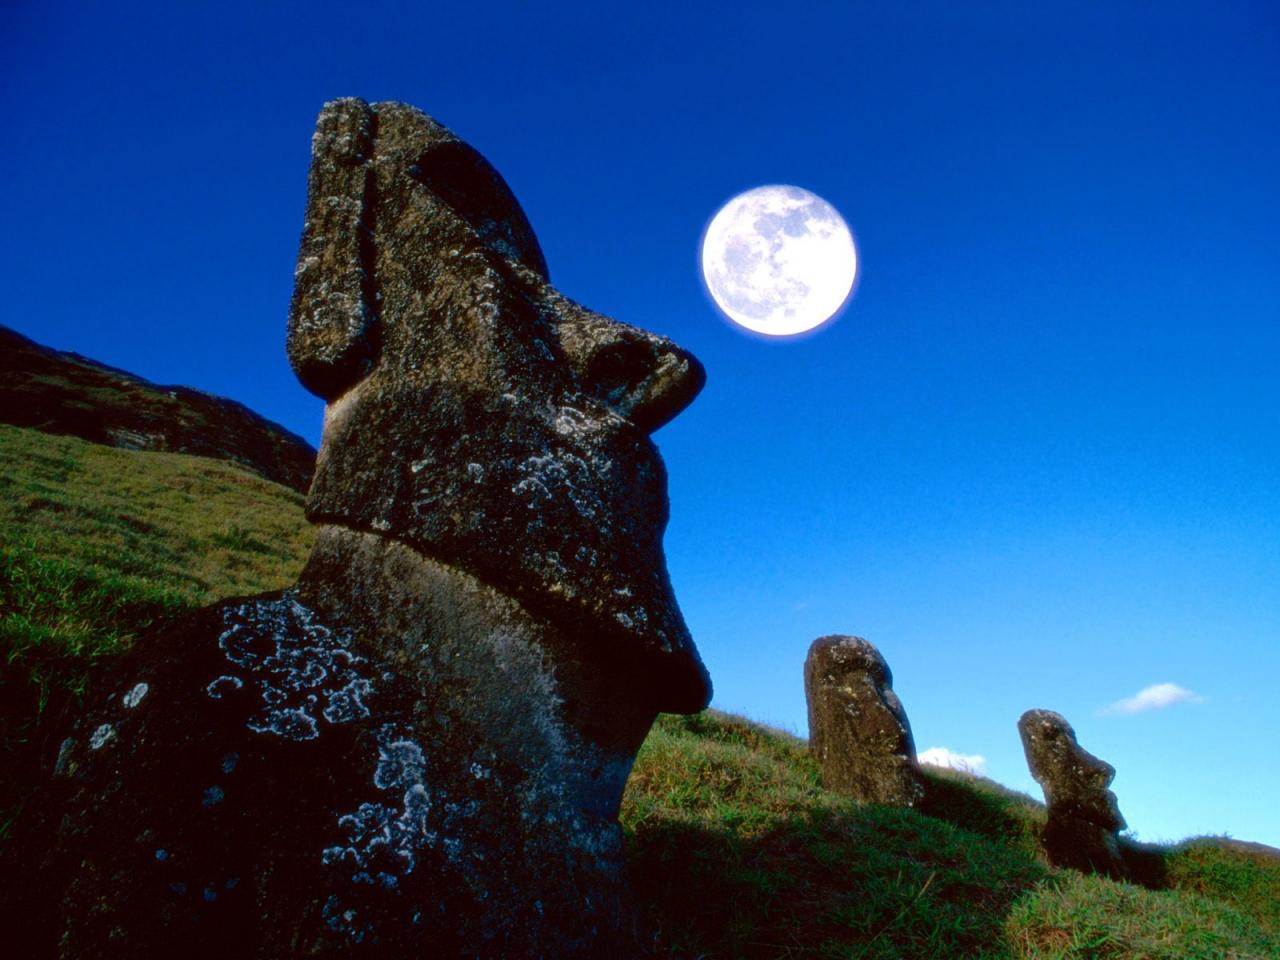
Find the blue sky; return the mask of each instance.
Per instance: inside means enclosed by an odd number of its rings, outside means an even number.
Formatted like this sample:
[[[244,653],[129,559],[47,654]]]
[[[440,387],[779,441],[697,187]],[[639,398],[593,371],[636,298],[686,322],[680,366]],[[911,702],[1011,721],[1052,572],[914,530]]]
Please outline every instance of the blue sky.
[[[717,686],[716,706],[806,733],[801,664],[812,639],[831,632],[865,635],[887,656],[920,747],[984,756],[988,775],[1033,793],[1015,727],[1032,706],[1062,711],[1090,750],[1116,766],[1119,806],[1144,840],[1213,832],[1280,845],[1277,682],[1280,676],[1280,16],[1271,3],[824,4],[69,4],[45,0],[0,6],[0,101],[5,119],[0,267],[6,323],[35,338],[145,375],[232,396],[316,442],[321,406],[294,382],[283,353],[284,326],[302,215],[311,128],[322,101],[339,96],[405,100],[429,112],[481,150],[506,177],[529,214],[560,289],[596,309],[671,336],[704,360],[710,383],[692,409],[656,435],[671,473],[670,569],[681,603]],[[796,183],[840,209],[859,237],[862,277],[843,317],[808,339],[773,344],[737,332],[714,311],[697,277],[697,242],[710,215],[735,192],[764,183]],[[1200,699],[1128,714],[1103,709],[1159,683],[1175,683]]]

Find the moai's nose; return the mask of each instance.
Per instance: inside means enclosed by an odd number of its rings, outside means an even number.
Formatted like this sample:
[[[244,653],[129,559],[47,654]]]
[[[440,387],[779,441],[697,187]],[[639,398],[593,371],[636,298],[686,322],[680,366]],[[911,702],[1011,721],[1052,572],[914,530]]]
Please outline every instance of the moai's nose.
[[[689,405],[705,384],[705,369],[693,355],[668,340],[584,309],[575,304],[560,326],[561,345],[576,371],[584,390],[647,432],[653,432],[668,422]]]

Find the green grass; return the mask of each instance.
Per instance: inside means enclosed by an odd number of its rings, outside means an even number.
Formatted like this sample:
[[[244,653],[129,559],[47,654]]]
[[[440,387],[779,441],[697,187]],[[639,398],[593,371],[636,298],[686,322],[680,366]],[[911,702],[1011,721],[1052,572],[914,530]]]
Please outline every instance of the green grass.
[[[1155,960],[1159,958],[1280,958],[1280,860],[1265,851],[1213,837],[1141,852],[1150,889],[1051,869],[1041,858],[1036,839],[1045,819],[1043,807],[1031,798],[967,774],[929,769],[926,799],[914,811],[859,805],[825,791],[803,741],[740,718],[710,711],[691,717],[662,716],[638,755],[621,814],[638,898],[655,938],[647,947],[650,956],[700,958],[962,958]],[[0,426],[0,818],[1,832],[35,780],[36,756],[55,751],[58,728],[92,690],[96,670],[150,624],[200,603],[279,587],[293,580],[312,542],[298,495],[231,465],[193,457],[122,451]]]
[[[162,585],[198,605],[220,597],[271,589],[292,581],[309,551],[312,535],[302,516],[302,496],[228,462],[177,454],[127,451],[0,424],[0,543],[22,543],[45,558],[55,558],[92,577],[122,577],[129,581]]]
[[[1016,904],[1005,925],[1013,957],[1058,960],[1096,958],[1141,958],[1145,960],[1185,960],[1189,958],[1274,958],[1280,955],[1280,930],[1260,925],[1253,916],[1223,900],[1182,889],[1155,891],[1062,871]]]
[[[1052,869],[1042,861],[1035,838],[1045,819],[1042,804],[992,782],[957,772],[929,769],[927,798],[915,811],[855,804],[824,791],[803,741],[735,717],[708,711],[692,718],[662,716],[643,747],[628,785],[623,814],[636,886],[659,937],[650,950],[654,956],[724,958],[1034,958],[1148,960],[1183,958],[1270,958],[1280,956],[1280,859],[1204,839],[1152,853],[1165,863],[1160,890]]]
[[[158,620],[226,596],[255,593],[292,583],[310,548],[312,533],[303,516],[301,496],[229,463],[184,455],[126,451],[0,424],[0,762],[7,774],[0,782],[0,840],[7,833],[51,738],[89,690],[96,663],[126,649],[136,635]]]
[[[709,711],[693,718],[662,717],[643,747],[629,783],[623,815],[637,888],[662,934],[654,954],[670,956],[884,958],[923,956],[974,957],[1002,955],[1002,922],[1017,899],[1031,889],[1048,871],[1022,850],[916,811],[858,805],[823,790],[814,764],[801,741],[731,716]]]
[[[1250,848],[1249,844],[1238,844],[1226,838],[1205,837],[1192,840],[1174,847],[1166,857],[1167,880],[1171,887],[1203,895],[1225,903],[1270,931],[1280,933],[1280,860],[1271,853]]]

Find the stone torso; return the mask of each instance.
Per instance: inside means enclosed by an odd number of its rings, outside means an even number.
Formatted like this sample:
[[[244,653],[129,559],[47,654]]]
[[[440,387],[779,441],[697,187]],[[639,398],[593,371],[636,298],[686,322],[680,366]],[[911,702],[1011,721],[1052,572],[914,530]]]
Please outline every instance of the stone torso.
[[[353,551],[406,581],[403,596],[380,594],[390,606],[434,580],[436,601],[404,609],[403,633],[386,610],[376,636],[315,610],[328,588],[321,573],[294,590],[210,607],[149,638],[124,665],[105,704],[82,722],[60,752],[57,776],[69,815],[59,823],[38,884],[59,892],[46,919],[68,957],[201,956],[447,956],[606,956],[624,924],[618,884],[621,848],[616,812],[630,757],[584,740],[565,726],[559,686],[535,637],[542,625],[510,616],[503,597],[378,538],[333,532],[329,562],[347,563]],[[493,685],[511,685],[521,696],[503,696]]]

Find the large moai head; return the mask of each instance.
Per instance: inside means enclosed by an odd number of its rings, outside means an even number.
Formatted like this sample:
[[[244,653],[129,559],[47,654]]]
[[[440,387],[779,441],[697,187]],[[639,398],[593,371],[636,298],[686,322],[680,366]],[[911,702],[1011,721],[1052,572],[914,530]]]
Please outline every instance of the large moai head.
[[[310,521],[382,535],[476,576],[548,619],[636,677],[658,710],[692,712],[710,700],[709,681],[672,594],[661,545],[668,513],[665,470],[649,435],[686,407],[706,379],[698,360],[669,341],[590,311],[554,290],[534,232],[505,182],[477,152],[431,118],[404,104],[343,99],[324,106],[314,137],[307,212],[289,324],[288,355],[302,384],[327,402],[321,448],[307,506]]]

